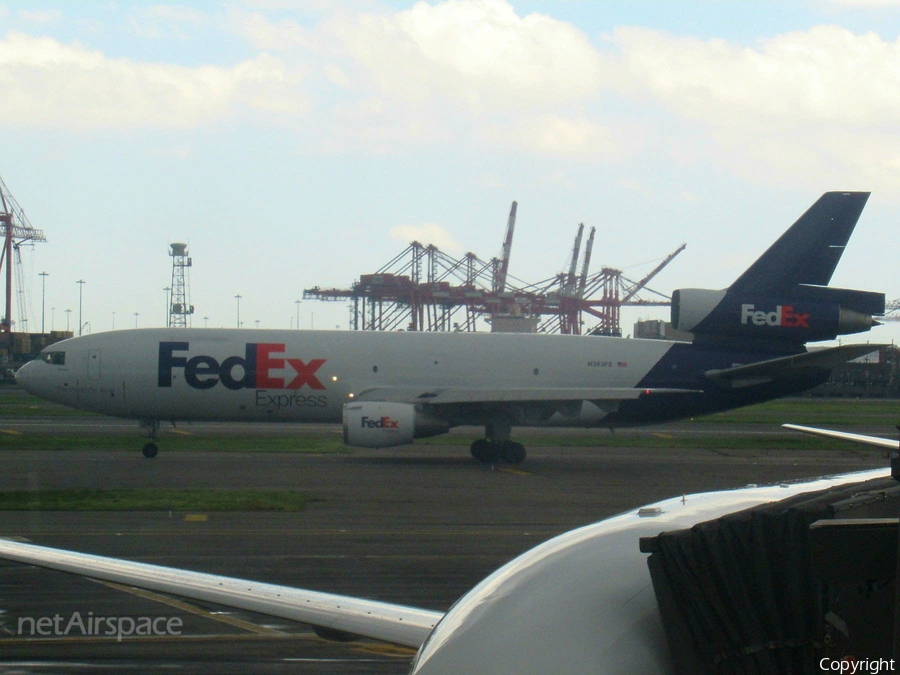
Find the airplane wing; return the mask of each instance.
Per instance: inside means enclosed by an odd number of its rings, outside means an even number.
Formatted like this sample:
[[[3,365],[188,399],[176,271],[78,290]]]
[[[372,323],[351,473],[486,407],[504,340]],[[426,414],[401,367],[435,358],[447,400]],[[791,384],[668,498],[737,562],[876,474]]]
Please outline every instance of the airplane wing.
[[[184,570],[81,553],[0,539],[0,557],[89,577],[177,595],[302,622],[315,626],[378,639],[404,646],[419,648],[444,613],[382,602]]]
[[[757,385],[789,377],[801,371],[811,369],[832,369],[849,361],[876,351],[884,345],[872,344],[853,344],[812,351],[731,368],[711,370],[705,373],[706,377],[715,382],[734,388]]]
[[[609,401],[633,400],[642,396],[684,393],[697,393],[702,390],[654,388],[565,388],[469,388],[461,387],[439,388],[406,388],[378,387],[362,391],[354,398],[364,401],[379,401],[405,403],[452,404],[542,402]]]
[[[865,435],[803,426],[790,424],[782,424],[782,428],[796,431],[808,434],[856,442],[872,446],[900,452],[900,441]]]

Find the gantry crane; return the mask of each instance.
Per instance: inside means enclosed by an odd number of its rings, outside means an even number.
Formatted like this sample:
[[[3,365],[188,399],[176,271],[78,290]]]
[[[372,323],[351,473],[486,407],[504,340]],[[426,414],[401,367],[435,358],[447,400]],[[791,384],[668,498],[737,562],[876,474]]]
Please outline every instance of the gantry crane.
[[[20,246],[27,242],[45,242],[46,238],[41,230],[33,228],[24,213],[0,177],[0,237],[2,237],[3,246],[0,252],[0,272],[5,268],[5,312],[0,319],[0,333],[12,333],[12,303],[14,283],[14,265],[16,269],[17,301],[20,321],[24,326],[27,322],[24,279],[21,269],[21,261]]]

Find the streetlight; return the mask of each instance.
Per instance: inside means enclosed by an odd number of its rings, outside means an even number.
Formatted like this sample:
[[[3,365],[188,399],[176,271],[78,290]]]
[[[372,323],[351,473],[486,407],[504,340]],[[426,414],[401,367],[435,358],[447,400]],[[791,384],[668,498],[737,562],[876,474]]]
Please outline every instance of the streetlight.
[[[166,293],[166,324],[165,322],[166,327],[170,327],[170,318],[171,314],[170,305],[169,294],[172,289],[168,286],[163,289]]]
[[[239,330],[241,326],[240,317],[240,301],[242,297],[240,294],[236,294],[235,298],[237,302],[237,327]]]
[[[256,325],[256,329],[259,329],[260,319],[259,321],[258,319],[254,321],[255,325]]]
[[[55,307],[51,307],[51,332],[53,332],[55,328]]]
[[[300,306],[301,302],[298,298],[295,302],[295,303],[297,307],[297,321],[296,326],[299,331],[300,327]]]
[[[209,317],[207,316],[205,316],[203,317],[204,321],[204,327],[208,327],[208,323]]]
[[[79,336],[82,335],[82,306],[83,286],[86,282],[82,279],[76,282],[79,286],[79,330],[78,332]]]
[[[135,329],[139,328],[138,327],[138,321],[139,313],[137,312],[134,313],[135,321]]]
[[[66,314],[66,332],[68,333],[70,329],[70,315],[72,311],[71,309],[67,309],[65,310]]]
[[[41,333],[44,334],[45,332],[45,284],[48,273],[44,271],[39,274],[42,278],[42,314]]]
[[[114,311],[112,311],[112,330],[115,330],[115,318],[116,312]]]

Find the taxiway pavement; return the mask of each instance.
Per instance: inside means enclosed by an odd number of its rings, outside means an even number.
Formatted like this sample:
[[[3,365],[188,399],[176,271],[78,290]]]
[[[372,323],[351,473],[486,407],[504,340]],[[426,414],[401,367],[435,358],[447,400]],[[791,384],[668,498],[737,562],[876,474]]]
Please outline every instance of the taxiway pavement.
[[[598,447],[530,447],[525,465],[494,469],[474,463],[465,445],[419,446],[328,455],[243,452],[161,452],[155,460],[144,460],[133,425],[129,451],[13,451],[0,449],[0,490],[71,488],[152,487],[257,488],[297,490],[313,498],[299,513],[67,512],[0,512],[0,534],[44,545],[443,610],[486,575],[520,553],[557,534],[652,501],[680,494],[879,467],[886,462],[874,451],[852,447],[835,451],[785,452],[761,447],[755,450],[603,448],[603,432],[598,432]],[[0,560],[0,673],[158,672],[162,671],[235,673],[398,674],[407,672],[412,652],[368,641],[347,644],[322,641],[303,625],[156,594],[151,594]],[[183,622],[182,636],[123,640],[77,635],[35,639],[18,631],[21,618],[77,614],[85,616],[179,617]],[[284,433],[257,425],[246,438],[251,446],[256,433]],[[676,424],[642,433],[685,433]]]

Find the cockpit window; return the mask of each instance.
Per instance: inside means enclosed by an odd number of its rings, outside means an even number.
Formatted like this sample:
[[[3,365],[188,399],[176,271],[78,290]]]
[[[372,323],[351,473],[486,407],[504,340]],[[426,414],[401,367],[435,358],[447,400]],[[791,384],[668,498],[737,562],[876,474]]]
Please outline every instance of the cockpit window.
[[[41,355],[41,359],[45,362],[52,365],[65,365],[65,351],[48,351],[50,352],[45,352]]]

